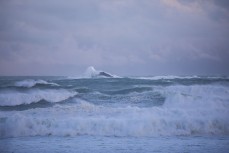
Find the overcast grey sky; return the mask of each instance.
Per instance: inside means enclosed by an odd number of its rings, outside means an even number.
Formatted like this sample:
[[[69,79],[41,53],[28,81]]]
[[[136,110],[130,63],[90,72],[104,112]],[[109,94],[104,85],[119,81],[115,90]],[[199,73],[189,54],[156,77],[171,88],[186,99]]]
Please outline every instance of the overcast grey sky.
[[[224,74],[229,75],[229,0],[66,0],[0,0],[0,75],[81,75],[87,67],[91,65],[100,70],[104,70],[117,75],[139,75],[206,75],[210,74],[215,75]]]

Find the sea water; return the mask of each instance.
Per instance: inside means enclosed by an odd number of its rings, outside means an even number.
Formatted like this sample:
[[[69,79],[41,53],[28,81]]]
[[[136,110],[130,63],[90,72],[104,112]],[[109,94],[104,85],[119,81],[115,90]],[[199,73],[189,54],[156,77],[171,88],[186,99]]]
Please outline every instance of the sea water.
[[[229,77],[191,76],[156,76],[154,77],[114,77],[110,78],[100,77],[87,78],[81,77],[0,77],[0,152],[91,152],[229,152]]]

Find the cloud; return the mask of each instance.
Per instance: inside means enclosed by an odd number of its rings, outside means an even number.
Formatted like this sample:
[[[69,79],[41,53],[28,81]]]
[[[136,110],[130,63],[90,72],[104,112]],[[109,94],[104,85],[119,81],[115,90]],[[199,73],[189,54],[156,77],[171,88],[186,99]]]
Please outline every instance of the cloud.
[[[229,63],[227,62],[229,57],[228,51],[229,47],[228,11],[226,1],[217,1],[211,0],[207,1],[189,0],[167,0],[155,1],[147,0],[143,1],[133,0],[113,0],[109,1],[103,0],[91,0],[87,1],[81,0],[64,2],[59,0],[55,1],[51,0],[44,1],[22,0],[12,0],[10,1],[1,1],[0,10],[0,53],[0,74],[3,75],[75,75],[80,74],[87,66],[92,65],[101,69],[111,69],[112,73],[117,73],[121,75],[151,75],[177,73],[181,74],[212,73],[229,73],[224,65]],[[216,65],[222,69],[218,70],[211,65]],[[205,67],[196,67],[197,62]]]
[[[214,0],[214,3],[219,6],[223,8],[228,10],[229,8],[229,1],[227,0]]]
[[[162,0],[163,3],[169,7],[171,7],[177,9],[179,11],[185,12],[188,13],[201,13],[202,9],[199,3],[197,2],[199,1],[189,1],[185,0],[187,1],[181,0]]]

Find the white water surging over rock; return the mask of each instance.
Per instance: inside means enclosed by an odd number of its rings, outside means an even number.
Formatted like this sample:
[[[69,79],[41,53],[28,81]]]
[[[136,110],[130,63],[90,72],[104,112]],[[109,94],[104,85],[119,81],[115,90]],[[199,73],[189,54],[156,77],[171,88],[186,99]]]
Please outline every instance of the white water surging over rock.
[[[85,77],[90,78],[111,78],[118,77],[107,72],[101,71],[96,70],[93,66],[89,66],[91,67],[88,67],[85,73]]]

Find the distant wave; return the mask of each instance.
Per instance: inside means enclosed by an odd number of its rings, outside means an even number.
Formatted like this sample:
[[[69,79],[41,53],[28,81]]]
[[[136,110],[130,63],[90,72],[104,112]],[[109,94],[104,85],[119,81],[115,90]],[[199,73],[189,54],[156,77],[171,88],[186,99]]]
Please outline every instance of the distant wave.
[[[152,89],[152,87],[143,87],[145,86],[141,87],[136,87],[138,86],[130,88],[122,89],[114,90],[110,91],[106,91],[106,93],[113,95],[119,94],[124,95],[125,95],[132,93],[136,93],[134,92],[139,93],[140,93],[148,91],[151,91]]]
[[[200,78],[209,79],[229,79],[228,77],[220,76],[205,76],[207,77],[203,76],[195,76],[197,75],[191,76],[179,76],[170,75],[166,76],[160,76],[144,77],[129,77],[131,78],[138,79],[153,80],[159,80],[163,79],[167,80],[178,79],[202,79]]]
[[[72,92],[64,89],[60,89],[56,90],[50,89],[41,90],[37,89],[33,89],[25,92],[11,91],[13,90],[2,91],[0,94],[0,106],[13,106],[25,104],[29,104],[41,101],[41,100],[45,100],[53,103],[62,101],[74,96],[78,93],[74,92]]]
[[[25,80],[21,81],[15,82],[15,86],[18,87],[25,87],[29,88],[34,86],[38,84],[48,85],[59,86],[58,84],[54,83],[50,83],[46,81],[42,80]]]
[[[169,75],[167,76],[159,76],[145,77],[135,77],[138,79],[155,80],[166,79],[186,79],[199,78],[198,76],[177,76]]]

